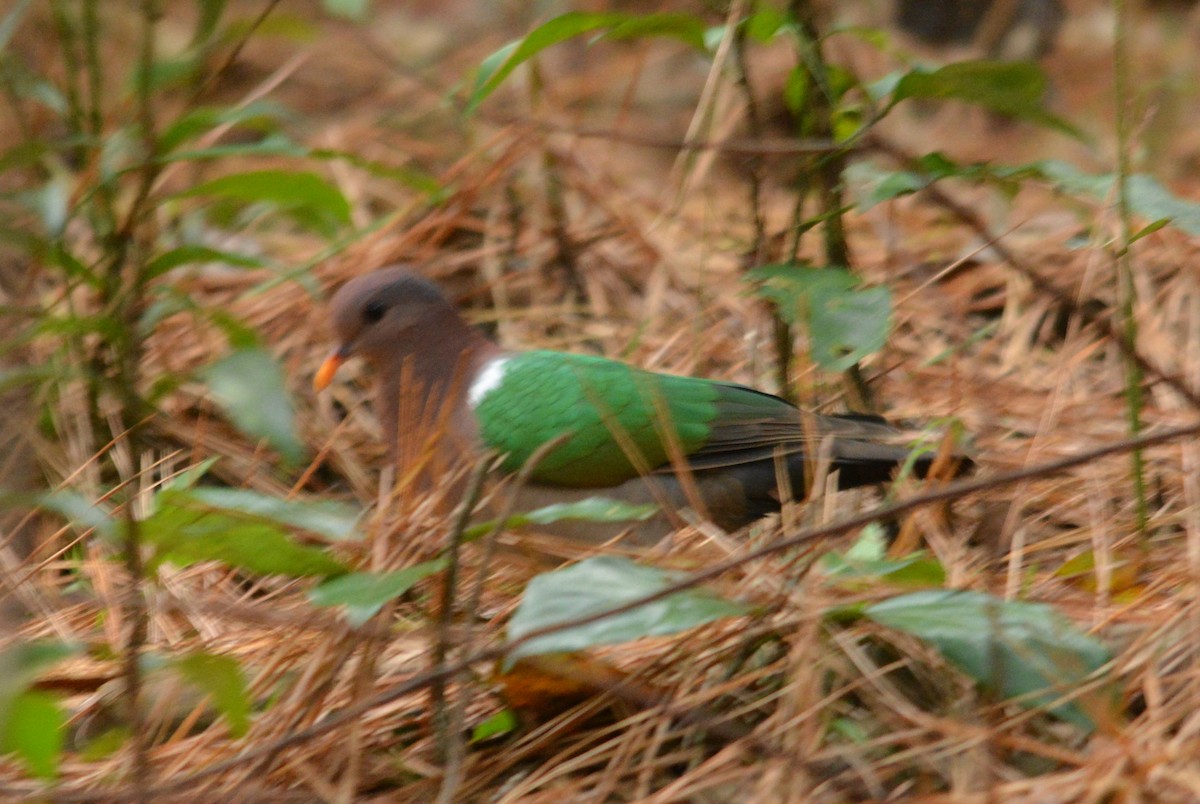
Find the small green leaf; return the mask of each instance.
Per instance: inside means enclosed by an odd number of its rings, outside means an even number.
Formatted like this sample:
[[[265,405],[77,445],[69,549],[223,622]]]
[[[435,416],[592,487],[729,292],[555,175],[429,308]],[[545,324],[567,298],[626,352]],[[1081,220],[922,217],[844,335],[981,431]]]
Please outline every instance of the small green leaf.
[[[145,277],[149,279],[157,277],[181,265],[199,263],[218,263],[250,268],[260,267],[264,264],[261,259],[254,257],[197,245],[184,245],[166,251],[149,262],[145,268]]]
[[[859,289],[857,277],[842,268],[816,268],[794,263],[763,266],[748,273],[748,279],[761,283],[759,293],[775,304],[781,317],[788,323],[802,327],[808,335],[812,358],[827,371],[843,371],[883,348],[890,330],[892,308],[890,291],[884,287]]]
[[[574,565],[535,577],[529,584],[507,630],[510,643],[538,630],[608,611],[665,589],[686,575],[641,565],[624,558],[603,556],[585,560]],[[741,615],[750,610],[747,606],[724,599],[707,590],[690,588],[613,616],[532,639],[510,651],[505,658],[506,670],[520,657],[547,653],[575,651],[599,645],[625,642],[651,636],[671,634],[722,618]]]
[[[353,573],[329,580],[311,590],[308,595],[310,601],[319,606],[346,606],[346,620],[356,627],[368,621],[388,602],[404,594],[419,581],[445,569],[447,563],[445,559],[437,559],[393,572],[380,574],[365,572]]]
[[[552,504],[526,513],[516,514],[505,520],[504,527],[508,530],[530,524],[544,525],[565,520],[574,520],[598,523],[615,523],[631,521],[645,521],[658,511],[658,506],[647,504],[633,504],[602,497],[590,497],[573,503]],[[480,538],[495,529],[496,521],[492,520],[469,527],[464,533],[464,538],[468,540]]]
[[[1008,698],[1018,697],[1026,707],[1048,706],[1111,660],[1110,651],[1098,640],[1079,631],[1050,605],[1005,600],[974,591],[940,590],[911,593],[867,606],[862,614],[887,627],[909,633],[935,646],[946,659],[964,671],[985,688]],[[1094,728],[1094,720],[1076,701],[1051,708],[1051,713],[1088,732]],[[1083,700],[1105,705],[1096,695]]]
[[[183,144],[212,131],[219,126],[232,127],[259,135],[277,132],[281,121],[289,116],[285,108],[271,101],[260,100],[242,106],[226,107],[203,106],[189,109],[165,129],[159,139],[159,151],[163,154],[170,153]]]
[[[1079,139],[1084,137],[1078,129],[1047,111],[1045,104],[1048,84],[1045,74],[1037,64],[1031,62],[963,61],[952,63],[935,70],[916,68],[894,79],[887,79],[891,85],[892,105],[906,99],[952,99],[978,106],[1000,114],[1040,124]],[[877,83],[872,90],[873,94],[880,92],[882,85]]]
[[[176,659],[172,663],[177,672],[191,684],[209,695],[216,707],[226,718],[231,733],[235,738],[244,735],[249,725],[250,701],[247,693],[245,680],[240,664],[232,657],[199,652],[195,652]]]
[[[498,712],[477,725],[472,731],[470,742],[479,743],[500,735],[507,734],[518,728],[519,724],[516,714],[511,709],[505,709]]]
[[[700,19],[684,14],[663,14],[633,15],[617,13],[592,13],[572,12],[557,17],[543,24],[518,41],[507,44],[487,57],[477,69],[473,89],[468,99],[467,110],[472,113],[515,69],[547,48],[583,34],[607,28],[609,38],[626,38],[650,36],[666,36],[679,39],[700,50],[705,48],[704,27]]]
[[[1148,224],[1132,234],[1129,239],[1129,243],[1131,244],[1153,233],[1158,231],[1171,223],[1173,219],[1167,218],[1162,218]]]
[[[256,203],[269,204],[291,215],[298,223],[325,233],[330,233],[350,223],[350,205],[338,189],[314,173],[299,171],[265,170],[224,176],[204,183],[178,194],[177,197],[206,197],[244,204]]]
[[[265,440],[289,462],[297,462],[304,456],[305,448],[295,431],[294,412],[291,400],[286,390],[284,373],[275,358],[263,349],[241,349],[218,361],[202,371],[202,377],[217,402],[237,427],[250,436]]]
[[[0,723],[0,752],[16,754],[24,763],[32,775],[47,779],[56,777],[65,737],[66,717],[57,701],[46,693],[31,691],[16,696],[9,704],[4,718]]]

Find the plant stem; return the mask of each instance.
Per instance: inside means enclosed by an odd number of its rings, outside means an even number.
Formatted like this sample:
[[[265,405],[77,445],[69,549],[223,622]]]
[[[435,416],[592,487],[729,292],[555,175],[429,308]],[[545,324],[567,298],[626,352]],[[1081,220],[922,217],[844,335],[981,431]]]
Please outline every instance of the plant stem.
[[[1130,345],[1135,346],[1137,342],[1136,295],[1131,251],[1132,231],[1127,179],[1130,174],[1130,141],[1128,32],[1130,27],[1130,15],[1126,0],[1115,0],[1114,79],[1114,98],[1116,106],[1117,152],[1116,190],[1120,225],[1120,237],[1116,258],[1123,334]],[[1142,431],[1143,386],[1144,376],[1139,362],[1125,356],[1125,373],[1128,432],[1131,438],[1136,438]],[[1140,534],[1145,535],[1148,522],[1148,512],[1144,454],[1140,448],[1131,450],[1131,478],[1134,494],[1136,525]]]

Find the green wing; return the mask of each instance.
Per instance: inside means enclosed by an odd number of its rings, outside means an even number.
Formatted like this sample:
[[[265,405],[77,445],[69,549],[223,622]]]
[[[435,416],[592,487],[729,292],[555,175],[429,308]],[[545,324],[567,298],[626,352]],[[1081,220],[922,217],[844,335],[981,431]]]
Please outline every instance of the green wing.
[[[802,478],[804,451],[832,435],[834,466],[843,470],[851,483],[876,482],[908,454],[907,435],[872,417],[802,415],[798,409],[778,397],[735,384],[646,372],[605,358],[535,350],[508,359],[500,384],[485,395],[476,408],[483,442],[505,456],[503,467],[517,472],[541,446],[565,435],[567,440],[544,457],[530,476],[543,484],[583,487],[614,486],[647,471],[672,472],[670,444],[678,444],[678,453],[693,470],[739,470],[766,465],[772,479],[776,457],[788,459],[795,477]]]
[[[509,358],[500,384],[483,397],[476,409],[483,441],[505,456],[504,469],[517,472],[540,446],[566,434],[567,440],[541,460],[531,476],[539,482],[567,486],[594,487],[612,486],[670,462],[668,444],[675,442],[685,457],[701,448],[711,436],[710,424],[718,414],[717,401],[719,384],[700,379],[650,373],[605,358],[537,350]]]

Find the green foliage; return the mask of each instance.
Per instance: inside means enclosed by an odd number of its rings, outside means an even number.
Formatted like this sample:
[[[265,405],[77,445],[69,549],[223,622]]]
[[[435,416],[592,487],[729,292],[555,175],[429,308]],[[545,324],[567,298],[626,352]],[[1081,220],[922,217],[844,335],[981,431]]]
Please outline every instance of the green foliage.
[[[563,569],[539,575],[530,582],[508,627],[508,639],[511,644],[536,631],[603,613],[664,590],[685,576],[681,573],[641,565],[620,557],[602,556],[585,560]],[[706,590],[693,588],[677,592],[621,613],[530,639],[509,651],[505,661],[508,668],[520,657],[549,653],[576,651],[599,645],[626,642],[646,637],[676,633],[718,619],[745,614],[750,610],[747,606],[724,599]]]
[[[368,621],[387,603],[404,594],[418,582],[446,568],[447,562],[443,557],[396,571],[385,573],[360,572],[347,574],[327,581],[309,592],[309,600],[317,606],[346,606],[346,620],[356,627]]]
[[[177,197],[203,197],[232,204],[235,209],[250,204],[264,204],[288,215],[299,224],[327,236],[336,235],[340,228],[350,224],[350,204],[337,188],[314,173],[297,171],[263,170],[225,176],[206,182],[179,193]]]
[[[1048,112],[1045,105],[1048,86],[1045,74],[1038,65],[1028,62],[964,61],[949,64],[935,70],[919,68],[887,76],[869,88],[874,98],[887,101],[889,107],[907,99],[952,100],[968,103],[996,113],[1049,127],[1077,138],[1083,135],[1073,126]]]
[[[250,492],[213,493],[212,489],[165,489],[155,495],[155,511],[139,525],[144,541],[156,549],[147,567],[151,571],[165,561],[184,567],[199,561],[218,561],[239,569],[262,574],[278,574],[296,577],[341,575],[349,570],[324,550],[298,544],[289,536],[288,528],[301,523],[303,528],[326,528],[329,511],[325,503],[312,506],[299,502],[269,501]],[[312,525],[306,523],[305,512],[313,509],[317,515]]]
[[[17,754],[32,775],[43,778],[52,778],[56,776],[65,738],[66,716],[58,702],[51,696],[45,693],[30,691],[16,696],[9,702],[3,719],[0,723],[0,752]]]
[[[504,529],[513,529],[532,524],[544,525],[569,520],[602,523],[611,523],[643,521],[653,516],[658,509],[656,505],[639,505],[602,497],[590,497],[576,502],[553,504],[529,512],[512,515],[504,521]],[[478,539],[494,529],[497,521],[493,520],[468,527],[464,534],[465,540]]]
[[[293,406],[285,387],[286,380],[281,367],[273,356],[261,349],[240,349],[206,368],[201,374],[218,404],[241,430],[252,436],[265,440],[289,462],[297,462],[304,456],[305,448],[296,432]]]
[[[468,100],[468,110],[472,111],[497,89],[515,69],[551,46],[588,33],[603,30],[600,39],[629,39],[645,37],[667,37],[677,39],[698,50],[705,50],[704,26],[698,18],[684,14],[658,14],[638,15],[618,13],[582,13],[574,12],[559,16],[543,24],[521,39],[506,45],[493,53],[482,62],[476,72],[474,86]]]
[[[881,527],[877,524],[872,524],[863,530],[857,541],[847,551],[829,551],[820,560],[820,570],[829,578],[844,586],[874,587],[881,581],[895,585],[913,587],[940,587],[946,582],[945,568],[934,558],[920,552],[897,559],[887,559],[886,540]]]
[[[818,268],[796,263],[762,266],[747,274],[747,279],[759,284],[757,292],[774,304],[779,316],[790,325],[801,326],[808,335],[811,356],[821,367],[831,371],[843,371],[878,351],[885,345],[891,322],[891,293],[886,287],[860,289],[858,280],[848,271],[838,268]]]
[[[885,626],[911,634],[933,645],[946,659],[972,677],[983,688],[1006,699],[1014,698],[1027,707],[1050,707],[1053,714],[1087,732],[1094,728],[1096,710],[1107,711],[1113,703],[1104,690],[1067,703],[1056,703],[1062,696],[1073,691],[1112,660],[1108,649],[1097,639],[1080,632],[1050,605],[1005,600],[974,591],[941,590],[916,592],[865,606],[863,615]]]
[[[171,660],[172,666],[185,680],[208,695],[216,707],[226,718],[231,733],[235,738],[244,735],[249,725],[250,703],[241,666],[234,658],[201,652],[194,652]]]
[[[448,561],[443,557],[392,572],[384,573],[357,572],[334,578],[313,589],[309,594],[310,601],[319,606],[346,606],[346,620],[354,626],[363,624],[376,614],[386,603],[404,594],[418,582],[445,569]],[[567,520],[607,523],[642,520],[652,516],[657,509],[650,505],[635,505],[597,497],[566,504],[554,504],[528,512],[513,515],[504,520],[503,527],[508,530],[531,524],[546,524]],[[478,540],[491,532],[499,525],[496,519],[468,527],[463,534],[464,541]]]
[[[78,652],[78,647],[59,642],[39,641],[14,644],[0,652],[0,753],[16,755],[32,775],[44,778],[56,777],[65,737],[66,716],[56,699],[47,693],[29,689],[37,674],[51,665]]]

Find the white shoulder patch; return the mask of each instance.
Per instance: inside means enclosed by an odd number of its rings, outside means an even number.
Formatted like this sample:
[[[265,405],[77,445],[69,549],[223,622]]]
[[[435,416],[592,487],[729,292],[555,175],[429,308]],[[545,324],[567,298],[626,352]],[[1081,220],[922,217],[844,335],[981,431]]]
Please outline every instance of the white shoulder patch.
[[[473,408],[478,407],[485,397],[501,385],[507,365],[511,358],[506,356],[494,358],[485,364],[469,387],[467,395],[468,404]]]

